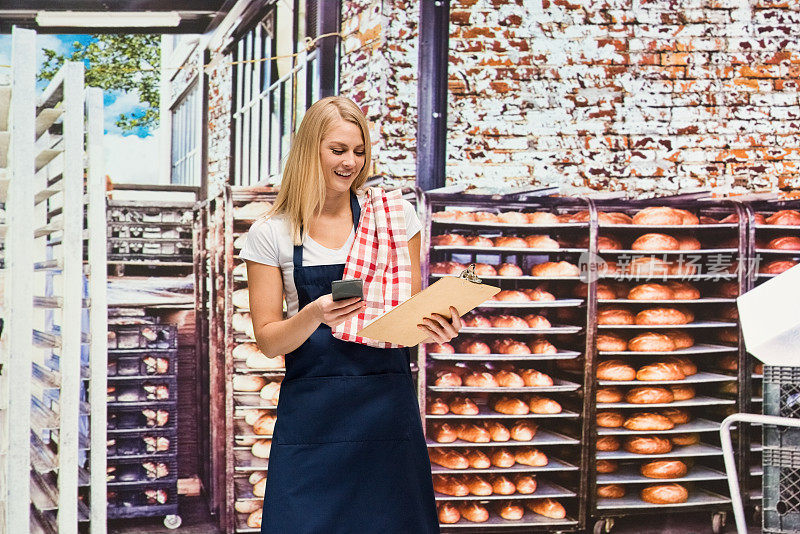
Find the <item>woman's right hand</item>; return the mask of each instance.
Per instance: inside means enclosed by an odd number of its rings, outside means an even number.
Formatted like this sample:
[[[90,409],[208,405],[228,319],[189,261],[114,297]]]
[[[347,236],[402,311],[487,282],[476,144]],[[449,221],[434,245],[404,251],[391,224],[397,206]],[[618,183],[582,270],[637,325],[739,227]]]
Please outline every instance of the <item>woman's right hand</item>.
[[[331,327],[334,327],[347,320],[356,317],[364,308],[367,304],[359,297],[354,297],[337,301],[333,301],[331,294],[327,294],[316,299],[313,303],[316,309],[316,316],[319,321]]]

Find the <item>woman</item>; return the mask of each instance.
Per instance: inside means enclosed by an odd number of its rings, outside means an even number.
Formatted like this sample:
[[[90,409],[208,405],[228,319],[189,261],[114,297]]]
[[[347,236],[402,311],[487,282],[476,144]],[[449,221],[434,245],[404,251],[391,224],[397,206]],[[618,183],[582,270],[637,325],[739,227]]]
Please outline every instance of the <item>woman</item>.
[[[439,532],[432,487],[431,472],[410,370],[409,349],[382,349],[333,338],[330,328],[358,315],[365,305],[358,297],[334,302],[330,296],[331,282],[341,278],[359,220],[362,200],[355,194],[367,179],[370,157],[370,140],[366,119],[354,102],[342,97],[327,97],[307,110],[288,156],[278,197],[270,213],[252,226],[241,255],[247,262],[251,313],[257,345],[266,356],[286,355],[286,375],[282,385],[270,457],[262,522],[262,534],[328,533],[426,533]],[[403,200],[412,272],[412,294],[420,290],[420,223],[409,203]],[[462,325],[455,308],[449,319],[435,314],[419,327],[429,334],[424,343],[445,342],[456,336]],[[285,296],[288,319],[283,318],[282,301]]]

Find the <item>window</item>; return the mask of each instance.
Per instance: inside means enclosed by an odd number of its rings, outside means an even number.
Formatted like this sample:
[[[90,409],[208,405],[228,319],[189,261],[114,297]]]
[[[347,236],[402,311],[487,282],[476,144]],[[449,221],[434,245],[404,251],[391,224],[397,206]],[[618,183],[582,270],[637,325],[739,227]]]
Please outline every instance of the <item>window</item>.
[[[233,62],[233,74],[232,157],[233,165],[231,182],[235,185],[253,185],[259,182],[273,183],[279,175],[293,136],[307,108],[320,97],[339,92],[336,78],[325,71],[333,65],[338,73],[338,42],[333,38],[324,39],[309,53],[305,52],[305,37],[313,39],[319,34],[338,31],[340,12],[339,3],[328,0],[281,0],[269,7],[265,16],[233,45]],[[294,53],[299,55],[261,61],[276,56],[287,56]],[[318,21],[318,13],[325,19]]]
[[[200,135],[197,128],[200,123],[201,104],[200,97],[201,92],[196,82],[174,105],[171,110],[172,115],[171,126],[171,160],[170,183],[182,185],[200,186],[201,179],[200,152]]]

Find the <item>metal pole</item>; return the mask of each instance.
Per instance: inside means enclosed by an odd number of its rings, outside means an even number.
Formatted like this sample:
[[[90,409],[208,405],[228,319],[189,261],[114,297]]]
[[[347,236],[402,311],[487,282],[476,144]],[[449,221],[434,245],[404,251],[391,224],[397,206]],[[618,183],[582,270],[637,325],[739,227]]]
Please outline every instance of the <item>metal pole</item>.
[[[319,93],[320,98],[339,94],[339,87],[338,72],[340,39],[332,36],[320,40],[317,44],[318,55],[317,59],[319,67],[318,73]],[[341,0],[319,0],[317,11],[317,35],[339,32],[341,25]]]
[[[444,187],[446,180],[445,170],[446,156],[448,73],[449,29],[449,0],[424,0],[420,1],[419,31],[418,112],[417,148],[417,184],[423,191]]]

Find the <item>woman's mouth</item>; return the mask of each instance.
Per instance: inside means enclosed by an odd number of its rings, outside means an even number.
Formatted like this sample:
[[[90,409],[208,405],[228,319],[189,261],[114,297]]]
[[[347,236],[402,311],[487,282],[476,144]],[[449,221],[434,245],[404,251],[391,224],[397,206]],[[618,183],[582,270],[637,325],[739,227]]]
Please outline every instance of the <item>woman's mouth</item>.
[[[343,178],[347,178],[351,177],[353,173],[351,172],[333,171],[336,175]]]

